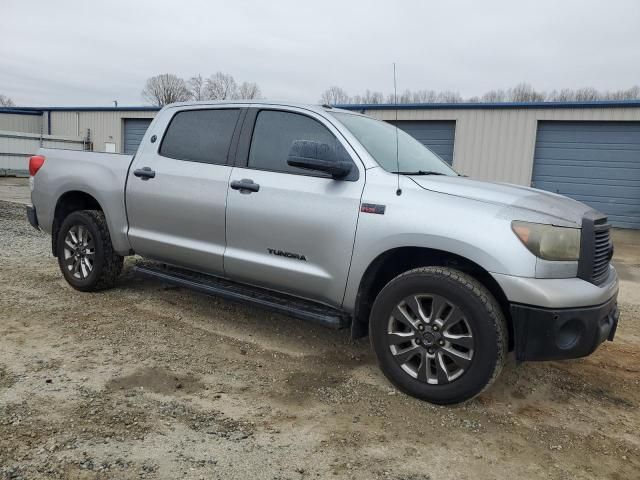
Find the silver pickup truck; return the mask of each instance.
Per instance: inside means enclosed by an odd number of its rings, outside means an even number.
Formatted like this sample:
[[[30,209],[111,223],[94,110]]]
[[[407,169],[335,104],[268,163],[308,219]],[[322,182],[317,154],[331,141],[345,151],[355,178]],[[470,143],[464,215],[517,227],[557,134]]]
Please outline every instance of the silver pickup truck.
[[[487,388],[499,373],[510,350],[518,361],[576,358],[592,353],[602,341],[613,339],[618,319],[616,270],[610,265],[613,249],[606,217],[582,203],[554,194],[520,186],[478,182],[460,175],[427,148],[390,124],[331,107],[262,102],[208,103],[172,104],[162,109],[149,127],[135,156],[45,149],[30,159],[32,205],[26,210],[30,223],[52,235],[52,251],[68,284],[84,292],[112,287],[122,269],[124,256],[137,254],[145,258],[134,268],[139,274],[237,301],[246,302],[335,328],[350,327],[354,339],[368,335],[382,372],[399,390],[433,403],[450,404],[467,400]]]

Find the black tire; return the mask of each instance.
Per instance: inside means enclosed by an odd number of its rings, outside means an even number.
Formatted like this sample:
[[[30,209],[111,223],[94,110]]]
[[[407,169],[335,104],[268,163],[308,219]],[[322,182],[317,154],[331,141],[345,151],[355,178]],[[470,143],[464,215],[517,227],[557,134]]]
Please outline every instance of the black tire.
[[[123,267],[123,257],[114,252],[104,213],[97,210],[74,211],[65,218],[58,232],[57,243],[58,263],[65,279],[75,289],[86,292],[95,291],[111,288],[114,284]],[[87,270],[86,277],[80,268],[74,275],[73,268],[68,262],[74,262],[69,256],[72,251],[66,241],[67,236],[72,228],[76,233],[79,228],[86,230],[91,241],[93,254],[87,253],[87,258],[91,258],[91,270]]]
[[[508,346],[506,321],[500,307],[495,299],[485,287],[472,277],[454,269],[441,267],[423,267],[406,272],[393,279],[384,287],[375,300],[370,317],[370,340],[382,372],[398,389],[411,396],[437,404],[456,404],[472,398],[488,388],[499,374],[504,364]],[[421,310],[421,315],[413,315],[412,305]],[[443,320],[432,311],[437,309],[441,311]],[[462,347],[454,343],[463,341],[469,343]],[[449,370],[455,371],[450,380]],[[451,333],[454,327],[459,334]],[[400,322],[395,317],[403,317]],[[409,356],[409,361],[401,364]],[[415,348],[419,351],[412,355]]]

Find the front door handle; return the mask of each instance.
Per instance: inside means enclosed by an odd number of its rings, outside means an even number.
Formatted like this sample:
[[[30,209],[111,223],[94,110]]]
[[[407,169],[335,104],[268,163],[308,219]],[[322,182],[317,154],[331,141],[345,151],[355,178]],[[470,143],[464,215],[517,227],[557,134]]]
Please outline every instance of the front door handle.
[[[250,179],[243,179],[239,181],[232,181],[230,184],[231,188],[235,190],[239,190],[241,194],[242,193],[247,194],[253,192],[258,192],[260,188],[259,184],[255,183]]]
[[[156,172],[154,171],[149,167],[142,167],[144,168],[134,170],[134,172],[133,172],[135,176],[141,178],[142,180],[146,180],[150,179],[155,178],[155,176]]]

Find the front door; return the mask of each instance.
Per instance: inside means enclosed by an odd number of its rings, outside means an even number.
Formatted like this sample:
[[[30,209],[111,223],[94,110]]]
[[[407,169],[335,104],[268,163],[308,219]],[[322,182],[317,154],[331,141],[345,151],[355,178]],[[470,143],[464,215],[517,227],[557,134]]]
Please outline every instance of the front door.
[[[142,146],[130,169],[126,193],[126,202],[129,225],[129,240],[136,253],[146,257],[207,273],[224,275],[223,258],[225,246],[225,212],[228,183],[232,167],[228,165],[229,152],[241,113],[241,109],[201,109],[181,110],[174,114],[169,110],[164,113],[172,118],[159,119],[153,128],[158,131],[158,137],[168,124],[164,138]],[[149,132],[148,137],[155,132]]]
[[[242,136],[246,140],[239,147],[238,161],[242,164],[233,169],[227,204],[227,248],[225,254],[225,272],[229,278],[323,302],[335,306],[341,305],[350,264],[364,181],[364,170],[357,159],[354,163],[352,174],[344,180],[335,180],[328,176],[289,166],[286,160],[292,143],[297,140],[306,140],[328,144],[355,160],[355,153],[338,139],[339,132],[317,114],[300,110],[252,110],[247,115]]]

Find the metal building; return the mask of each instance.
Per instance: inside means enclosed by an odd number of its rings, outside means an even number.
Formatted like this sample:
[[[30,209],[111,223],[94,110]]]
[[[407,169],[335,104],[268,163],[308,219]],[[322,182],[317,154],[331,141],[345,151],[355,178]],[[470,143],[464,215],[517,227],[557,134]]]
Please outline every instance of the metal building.
[[[396,124],[433,150],[458,171],[475,179],[504,182],[535,187],[573,197],[607,213],[613,225],[625,228],[640,228],[640,101],[597,101],[599,102],[462,104],[345,105],[340,107],[357,111]],[[48,108],[0,108],[0,173],[26,169],[26,159],[41,145],[119,153],[134,153],[158,107],[76,107],[52,107]]]
[[[118,153],[131,153],[135,151],[146,129],[159,109],[158,107],[48,107],[38,108],[22,107],[0,108],[0,174],[23,173],[26,169],[27,157],[34,154],[40,145],[58,148],[66,148]]]

